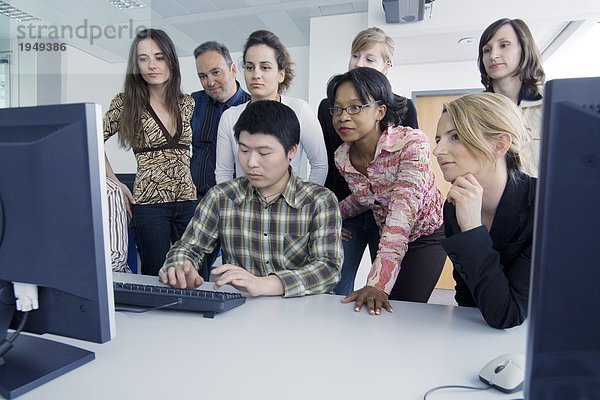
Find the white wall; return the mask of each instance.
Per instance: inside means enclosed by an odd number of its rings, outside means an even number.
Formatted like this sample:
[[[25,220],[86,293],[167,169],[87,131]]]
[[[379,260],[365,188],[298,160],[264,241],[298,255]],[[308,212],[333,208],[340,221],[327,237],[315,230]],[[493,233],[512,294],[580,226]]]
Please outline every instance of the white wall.
[[[308,83],[309,102],[315,113],[321,100],[326,97],[327,82],[334,75],[346,72],[351,48],[351,43],[355,35],[360,31],[367,28],[367,13],[357,13],[359,14],[340,15],[311,18],[310,35],[311,40],[309,72],[310,81]]]
[[[388,78],[391,83],[395,93],[402,95],[409,98],[414,97],[413,92],[450,90],[465,89],[483,89],[481,85],[479,72],[474,62],[455,62],[451,63],[425,64],[394,66],[388,74]]]
[[[581,33],[572,37],[560,48],[547,59],[544,63],[544,69],[548,80],[562,78],[585,77],[600,76],[600,53],[599,49],[600,29],[600,23],[589,23],[583,28]]]
[[[11,58],[10,78],[11,92],[11,107],[20,107],[37,105],[37,91],[38,57],[36,52],[19,51],[16,41],[5,40],[3,44],[3,51],[9,51]]]
[[[65,80],[63,102],[68,103],[90,102],[100,104],[104,113],[107,109],[113,97],[122,90],[126,63],[111,64],[71,46],[67,47],[65,63]],[[132,152],[123,150],[119,147],[117,138],[113,137],[105,143],[105,150],[114,171],[118,173],[134,173],[136,169],[135,159]]]

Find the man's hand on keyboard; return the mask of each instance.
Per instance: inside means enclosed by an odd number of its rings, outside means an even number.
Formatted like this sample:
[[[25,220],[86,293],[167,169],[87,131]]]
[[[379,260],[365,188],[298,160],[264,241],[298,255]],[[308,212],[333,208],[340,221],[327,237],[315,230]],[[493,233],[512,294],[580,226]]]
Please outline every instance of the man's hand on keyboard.
[[[284,295],[284,290],[283,285],[280,279],[275,275],[270,275],[263,277],[258,277],[241,267],[230,264],[225,264],[211,270],[211,274],[216,275],[220,275],[216,280],[213,287],[217,290],[222,286],[228,284],[239,290],[247,293],[252,296],[273,295]]]
[[[185,289],[195,289],[204,283],[203,278],[198,273],[191,263],[192,262],[186,260],[182,266],[170,267],[166,272],[160,274],[160,280],[164,283],[176,288]]]

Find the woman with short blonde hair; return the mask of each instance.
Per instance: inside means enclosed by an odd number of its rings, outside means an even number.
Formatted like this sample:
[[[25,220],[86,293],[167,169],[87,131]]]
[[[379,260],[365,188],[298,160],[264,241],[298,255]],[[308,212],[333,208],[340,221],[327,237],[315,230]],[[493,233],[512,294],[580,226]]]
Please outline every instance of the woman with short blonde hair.
[[[386,34],[383,30],[377,27],[372,27],[362,31],[357,34],[352,43],[351,50],[351,60],[359,53],[364,50],[377,46],[380,51],[383,61],[388,68],[393,66],[393,57],[395,44],[392,38]]]

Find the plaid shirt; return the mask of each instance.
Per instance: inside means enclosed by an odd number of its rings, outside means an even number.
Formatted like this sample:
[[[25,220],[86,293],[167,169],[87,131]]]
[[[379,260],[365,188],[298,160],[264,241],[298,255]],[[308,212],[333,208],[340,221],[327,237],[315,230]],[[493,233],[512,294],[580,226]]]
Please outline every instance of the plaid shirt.
[[[206,253],[210,255],[219,239],[222,249],[223,263],[237,265],[257,276],[277,275],[283,284],[285,297],[290,297],[329,292],[338,281],[343,257],[341,242],[341,217],[336,197],[331,191],[316,184],[298,179],[290,169],[290,180],[281,195],[268,205],[244,176],[212,187],[199,204],[194,216],[180,240],[170,250],[161,271],[180,265],[187,259],[198,269]]]

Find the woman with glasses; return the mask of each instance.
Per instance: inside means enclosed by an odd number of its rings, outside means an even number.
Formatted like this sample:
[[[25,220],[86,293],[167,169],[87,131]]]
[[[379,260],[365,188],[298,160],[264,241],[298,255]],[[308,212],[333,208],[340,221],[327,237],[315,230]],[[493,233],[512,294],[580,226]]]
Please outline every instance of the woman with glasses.
[[[220,119],[217,136],[216,165],[215,174],[217,183],[221,183],[237,177],[243,176],[243,170],[237,155],[238,147],[234,135],[234,126],[241,114],[250,102],[262,100],[273,100],[278,101],[290,107],[295,113],[300,123],[301,132],[298,147],[298,155],[305,151],[311,169],[308,180],[321,185],[325,182],[327,171],[327,155],[320,127],[317,118],[307,102],[301,99],[282,95],[290,86],[294,78],[293,63],[287,49],[281,42],[278,36],[271,32],[264,30],[260,30],[252,33],[246,41],[243,52],[243,67],[246,86],[251,95],[251,100],[238,106],[232,107],[225,111]],[[298,174],[302,157],[298,156],[291,161],[291,167]]]
[[[359,311],[364,303],[371,315],[380,314],[382,307],[391,312],[392,308],[388,299],[421,302],[427,302],[442,270],[446,255],[440,244],[444,237],[442,212],[443,198],[435,184],[429,152],[428,137],[421,131],[400,125],[404,106],[398,102],[385,75],[372,68],[359,67],[332,78],[328,84],[327,93],[333,125],[343,142],[335,153],[336,166],[349,185],[351,194],[339,203],[343,219],[350,218],[368,210],[372,210],[381,235],[378,251],[369,273],[366,286],[351,293],[343,299],[343,303],[355,302],[355,310]]]
[[[380,239],[379,228],[370,209],[344,221],[343,234],[344,259],[340,280],[334,289],[335,294],[348,295],[353,291],[355,279],[364,251],[368,244],[371,259],[374,263]],[[394,50],[394,40],[378,27],[371,27],[358,33],[352,41],[351,52],[348,64],[348,70],[360,67],[367,67],[375,69],[385,74],[391,69]],[[341,145],[342,141],[333,126],[329,110],[330,104],[327,98],[321,101],[318,110],[318,118],[323,131],[329,166],[325,186],[335,193],[340,202],[351,193],[347,183],[335,166],[334,159],[334,152]],[[416,109],[412,101],[401,96],[395,95],[396,100],[400,105],[400,125],[418,129]]]

